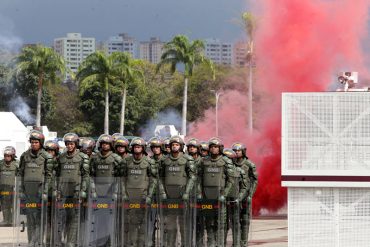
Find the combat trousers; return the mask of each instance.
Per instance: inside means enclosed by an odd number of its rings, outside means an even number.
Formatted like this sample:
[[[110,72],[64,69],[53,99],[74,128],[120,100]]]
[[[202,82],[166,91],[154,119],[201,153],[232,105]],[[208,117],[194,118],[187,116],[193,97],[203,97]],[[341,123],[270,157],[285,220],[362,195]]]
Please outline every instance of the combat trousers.
[[[241,247],[247,247],[248,245],[248,239],[250,222],[251,208],[251,202],[249,202],[246,200],[245,199],[242,203],[242,208],[240,213],[241,223],[240,221],[241,227]]]

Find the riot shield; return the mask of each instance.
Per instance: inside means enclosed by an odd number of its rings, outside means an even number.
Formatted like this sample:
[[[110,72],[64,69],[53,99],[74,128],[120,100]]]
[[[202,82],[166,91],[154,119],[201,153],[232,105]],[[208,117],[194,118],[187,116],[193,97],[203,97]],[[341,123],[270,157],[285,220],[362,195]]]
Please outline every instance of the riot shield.
[[[211,187],[203,186],[203,198],[199,201],[198,206],[201,210],[201,215],[203,216],[203,220],[205,224],[206,235],[205,246],[224,246],[225,236],[226,212],[226,200],[222,196],[220,192],[220,188],[216,186],[215,187]]]
[[[160,199],[159,186],[157,186],[155,194],[153,196],[151,204],[147,205],[148,214],[147,231],[147,235],[148,241],[147,246],[153,246],[151,247],[159,246],[160,240],[160,210],[159,203]],[[153,179],[150,183],[150,184],[153,183]]]
[[[170,186],[167,186],[167,194],[168,198],[164,200],[162,198],[159,202],[159,212],[160,232],[160,246],[196,246],[196,241],[195,237],[196,229],[196,225],[194,220],[196,217],[196,198],[195,193],[191,193],[185,201],[182,197],[172,196],[179,193],[175,192],[176,188],[175,187],[172,194]]]
[[[53,190],[52,217],[51,223],[52,227],[51,246],[55,247],[70,246],[79,246],[80,226],[80,214],[81,206],[80,187],[81,183],[80,178],[78,181],[68,178],[60,177],[56,178]]]
[[[18,177],[16,178],[15,193],[15,207],[14,220],[15,242],[17,246],[34,246],[41,247],[46,245],[46,239],[45,232],[47,220],[47,196],[43,196],[43,192],[45,191],[43,180],[39,181],[24,181],[24,178]]]
[[[146,204],[146,196],[138,189],[133,188],[129,188],[125,187],[127,188],[126,192],[122,192],[124,195],[122,210],[122,223],[123,221],[122,241],[121,246],[152,246],[152,237],[153,229],[155,222],[155,215],[153,215],[156,204],[154,200],[151,204]]]
[[[118,236],[119,236],[117,228],[118,205],[119,183],[119,179],[114,177],[94,177],[90,179],[90,183],[88,191],[88,200],[86,206],[85,232],[84,241],[84,246],[92,246],[96,247],[103,246],[118,246]]]
[[[13,246],[15,242],[13,227],[14,225],[15,200],[15,185],[7,185],[1,184],[0,187],[0,203],[1,210],[2,220],[0,224],[0,236],[7,236],[7,238],[2,240],[0,244],[0,245],[5,247],[8,246]],[[15,184],[15,180],[14,178],[14,182]],[[1,176],[0,179],[1,181]]]

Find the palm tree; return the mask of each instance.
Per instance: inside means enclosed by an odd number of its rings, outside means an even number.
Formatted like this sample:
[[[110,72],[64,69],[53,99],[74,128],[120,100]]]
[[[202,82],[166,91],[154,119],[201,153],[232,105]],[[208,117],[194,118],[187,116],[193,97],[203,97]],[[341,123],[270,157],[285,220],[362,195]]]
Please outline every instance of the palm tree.
[[[122,136],[124,132],[125,112],[126,101],[127,91],[128,87],[140,79],[138,78],[144,79],[144,75],[142,71],[135,68],[135,66],[139,61],[132,59],[129,53],[123,52],[125,53],[116,52],[111,55],[114,62],[114,68],[116,77],[121,83],[122,89],[121,93],[122,97],[121,111],[120,128],[120,133]]]
[[[253,76],[253,58],[254,34],[256,27],[256,21],[252,13],[248,12],[244,12],[242,15],[243,25],[246,33],[248,37],[247,45],[248,47],[248,54],[246,59],[247,59],[249,71],[249,87],[248,85],[249,91],[248,97],[249,103],[249,108],[248,125],[250,133],[252,133],[253,129],[253,92],[252,88]]]
[[[38,90],[37,99],[36,122],[36,126],[39,127],[41,126],[41,103],[42,89],[44,84],[49,83],[55,83],[59,81],[64,77],[66,69],[65,63],[62,57],[58,54],[51,48],[40,45],[30,46],[23,48],[21,53],[16,57],[17,68],[17,72],[23,72],[27,74],[33,74],[37,80]]]
[[[80,66],[77,73],[76,78],[80,83],[80,88],[84,89],[88,87],[88,83],[93,80],[99,82],[104,92],[105,100],[105,106],[104,129],[104,133],[109,135],[109,91],[110,87],[114,82],[116,80],[114,68],[114,61],[112,55],[108,56],[104,53],[99,51],[96,51],[88,56]]]
[[[170,64],[171,72],[174,73],[178,64],[184,64],[184,85],[183,96],[182,119],[182,134],[186,136],[186,126],[187,104],[187,96],[188,80],[191,75],[192,77],[193,70],[195,66],[200,64],[205,63],[209,65],[212,71],[213,79],[215,75],[213,64],[209,59],[205,58],[203,54],[204,46],[203,41],[199,40],[195,40],[190,42],[187,36],[183,35],[177,35],[169,42],[165,44],[164,48],[164,52],[161,57],[161,61],[157,64],[157,73],[160,68],[166,64]]]

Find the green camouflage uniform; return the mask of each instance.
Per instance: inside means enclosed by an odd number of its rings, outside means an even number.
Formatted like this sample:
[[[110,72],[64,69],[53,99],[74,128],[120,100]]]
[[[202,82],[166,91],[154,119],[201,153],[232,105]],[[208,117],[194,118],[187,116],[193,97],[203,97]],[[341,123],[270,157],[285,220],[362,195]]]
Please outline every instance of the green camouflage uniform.
[[[35,202],[39,203],[44,200],[42,204],[46,204],[50,184],[52,176],[52,170],[54,166],[54,162],[53,157],[44,150],[41,149],[35,154],[29,149],[22,154],[20,158],[19,176],[21,181],[19,191],[21,198],[25,198],[26,201]],[[27,230],[29,246],[42,246],[44,231],[45,226],[41,219],[45,219],[46,210],[42,205],[40,208],[26,211],[27,221]]]
[[[212,201],[219,201],[219,206],[218,210],[205,210],[201,213],[203,214],[207,233],[207,246],[223,246],[225,232],[226,216],[226,208],[225,201],[233,185],[236,170],[232,162],[229,158],[220,155],[214,159],[210,157],[203,158],[203,159],[199,168],[199,176],[201,180],[203,196],[203,200]]]
[[[15,176],[17,175],[19,166],[18,162],[16,160],[12,160],[8,165],[4,160],[0,160],[0,189],[1,203],[1,207],[3,214],[4,220],[3,220],[6,225],[12,225],[13,221],[13,205],[14,201],[12,200],[14,199],[13,192],[15,184]]]
[[[131,209],[127,209],[125,214],[128,218],[127,220],[129,227],[124,229],[126,237],[125,246],[146,246],[149,241],[149,233],[145,231],[147,229],[149,209],[141,206],[146,204],[147,198],[152,198],[154,194],[155,186],[150,186],[149,183],[156,174],[155,162],[151,159],[144,155],[138,160],[133,157],[135,156],[130,156],[123,160],[122,161],[121,169],[123,178],[122,188],[123,198],[131,204],[135,204],[140,205],[140,208]]]
[[[79,200],[82,198],[86,198],[87,192],[87,184],[89,180],[89,157],[77,149],[71,156],[66,152],[61,154],[57,159],[58,164],[55,171],[57,184],[56,193],[60,195],[61,198],[65,199],[64,203],[72,203],[75,205],[79,205]],[[78,231],[79,233],[80,206],[66,209],[65,219],[56,219],[55,223],[59,223],[65,220],[63,228],[58,232],[60,236],[56,236],[56,243],[60,243],[63,234],[65,237],[67,246],[76,246],[79,240]]]
[[[240,247],[240,234],[241,236],[240,227],[241,227],[240,223],[240,205],[246,198],[248,194],[250,188],[250,184],[249,177],[241,167],[235,166],[236,170],[231,177],[234,180],[233,185],[226,200],[227,200],[227,218],[225,236],[225,246],[226,244],[227,234],[229,229],[231,228],[233,243],[232,247]]]
[[[192,192],[196,179],[196,173],[197,173],[193,158],[180,152],[176,158],[169,154],[161,163],[159,170],[159,183],[163,184],[167,196],[167,200],[173,200],[179,202],[185,197],[189,198],[189,194]],[[180,231],[182,242],[182,246],[186,246],[186,239],[189,239],[190,229],[184,229],[184,221],[190,219],[184,219],[184,215],[183,210],[179,209],[171,209],[173,210],[165,209],[163,227],[164,234],[162,246],[176,246],[177,224],[177,219],[180,226]]]
[[[109,195],[113,196],[117,196],[119,191],[118,184],[114,177],[119,177],[120,175],[121,164],[122,160],[120,156],[116,154],[111,151],[109,151],[104,155],[100,152],[90,158],[90,174],[92,178],[90,182],[90,189],[92,193],[97,199],[100,197],[105,198]],[[111,239],[111,232],[110,224],[111,226],[111,221],[116,220],[116,215],[110,215],[110,216],[102,214],[96,219],[97,223],[95,224],[96,234],[100,236],[105,236],[109,238],[106,241],[104,246],[111,246],[114,239]]]
[[[241,246],[244,247],[248,245],[248,238],[250,222],[251,209],[252,205],[252,198],[257,188],[258,180],[258,175],[257,173],[255,164],[248,159],[246,158],[242,158],[239,162],[237,161],[235,162],[236,166],[242,168],[247,176],[248,176],[249,188],[246,199],[245,198],[242,202],[242,208],[240,213],[241,219]]]

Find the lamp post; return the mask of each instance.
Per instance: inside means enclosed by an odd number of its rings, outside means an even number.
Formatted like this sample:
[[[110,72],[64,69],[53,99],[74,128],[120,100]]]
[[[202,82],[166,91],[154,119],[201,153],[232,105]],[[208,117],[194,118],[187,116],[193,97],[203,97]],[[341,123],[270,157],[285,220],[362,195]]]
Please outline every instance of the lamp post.
[[[216,103],[215,109],[216,113],[216,134],[217,138],[219,136],[218,125],[218,106],[219,98],[222,94],[221,92],[213,90],[210,90],[215,93]]]

